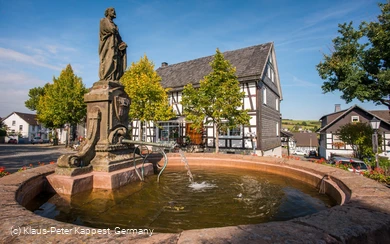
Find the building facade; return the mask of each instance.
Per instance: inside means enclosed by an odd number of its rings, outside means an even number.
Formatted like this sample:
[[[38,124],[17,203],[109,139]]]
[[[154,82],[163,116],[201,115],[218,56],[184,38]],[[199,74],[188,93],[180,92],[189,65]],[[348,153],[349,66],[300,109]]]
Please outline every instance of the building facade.
[[[3,121],[7,128],[7,134],[10,135],[17,136],[20,138],[24,138],[30,141],[35,137],[40,137],[43,139],[48,139],[48,133],[47,129],[43,127],[37,122],[37,118],[35,114],[30,114],[18,112],[14,112],[4,118]]]
[[[251,117],[249,126],[238,126],[219,135],[219,146],[222,151],[232,152],[255,149],[258,155],[272,155],[281,156],[281,140],[280,136],[281,122],[280,103],[282,99],[282,94],[273,42],[225,52],[222,54],[235,68],[241,90],[245,92],[242,109],[248,109]],[[169,102],[172,106],[177,116],[169,121],[161,121],[157,127],[152,124],[144,125],[145,134],[143,139],[149,141],[175,141],[179,143],[189,143],[202,145],[206,148],[215,148],[215,133],[213,125],[205,125],[203,131],[199,133],[191,129],[190,122],[185,119],[181,102],[183,87],[190,83],[195,87],[199,87],[199,81],[212,71],[210,64],[214,56],[209,56],[172,65],[164,63],[156,70],[162,79],[161,83],[164,88],[170,88],[169,95]],[[136,139],[140,139],[138,122],[134,120],[132,134]]]
[[[341,126],[351,123],[367,123],[375,117],[381,121],[378,132],[381,136],[382,140],[381,146],[382,144],[381,152],[390,152],[390,118],[389,111],[387,110],[368,111],[356,105],[353,106],[345,110],[341,110],[337,104],[334,113],[328,114],[321,117],[321,128],[316,132],[320,134],[319,156],[329,160],[331,155],[338,154],[336,155],[353,156],[353,151],[351,146],[344,143],[340,140],[337,132]]]

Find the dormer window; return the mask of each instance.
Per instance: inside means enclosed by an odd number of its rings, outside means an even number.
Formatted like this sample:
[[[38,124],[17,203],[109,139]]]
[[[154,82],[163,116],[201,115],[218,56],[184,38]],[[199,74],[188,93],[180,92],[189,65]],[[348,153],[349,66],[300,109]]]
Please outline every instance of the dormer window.
[[[351,116],[351,122],[353,123],[357,123],[361,120],[359,120],[359,116]]]

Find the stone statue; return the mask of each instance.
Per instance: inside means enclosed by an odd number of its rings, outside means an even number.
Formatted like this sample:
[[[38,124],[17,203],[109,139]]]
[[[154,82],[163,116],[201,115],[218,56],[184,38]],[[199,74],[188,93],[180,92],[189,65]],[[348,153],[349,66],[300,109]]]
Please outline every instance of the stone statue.
[[[105,14],[106,17],[101,19],[100,24],[99,47],[99,76],[100,80],[118,81],[121,77],[126,69],[127,63],[127,59],[126,52],[127,44],[123,42],[121,37],[117,25],[113,21],[114,18],[116,18],[116,13],[114,8],[111,7],[106,9]]]

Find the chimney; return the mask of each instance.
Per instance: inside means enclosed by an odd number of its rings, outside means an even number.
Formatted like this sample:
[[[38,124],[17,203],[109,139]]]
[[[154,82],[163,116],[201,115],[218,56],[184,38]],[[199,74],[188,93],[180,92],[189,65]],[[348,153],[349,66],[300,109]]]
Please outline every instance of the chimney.
[[[166,62],[162,62],[161,67],[167,67],[168,65],[168,63]]]
[[[341,109],[341,105],[339,104],[335,104],[335,111],[333,112],[339,112]]]

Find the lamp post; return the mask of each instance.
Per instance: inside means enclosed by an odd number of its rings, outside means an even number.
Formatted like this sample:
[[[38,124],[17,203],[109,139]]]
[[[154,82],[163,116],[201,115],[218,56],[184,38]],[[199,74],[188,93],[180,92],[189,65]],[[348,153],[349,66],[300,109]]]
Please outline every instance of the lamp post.
[[[376,168],[379,168],[378,155],[378,136],[377,132],[379,128],[380,124],[380,120],[379,120],[375,117],[370,121],[370,125],[371,127],[374,131],[374,133],[372,137],[373,149],[373,150],[375,154]]]

